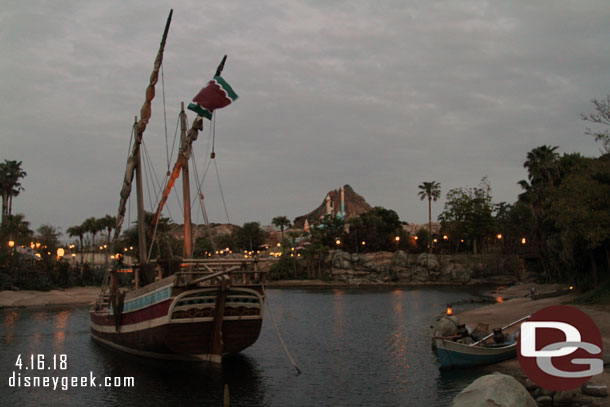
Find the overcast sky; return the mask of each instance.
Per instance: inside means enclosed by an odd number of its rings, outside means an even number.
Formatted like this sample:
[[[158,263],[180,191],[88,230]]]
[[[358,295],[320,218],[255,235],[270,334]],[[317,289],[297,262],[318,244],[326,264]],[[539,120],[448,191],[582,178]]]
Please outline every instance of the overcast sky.
[[[495,202],[514,202],[520,190],[516,183],[527,176],[522,164],[529,150],[544,144],[559,146],[559,151],[599,156],[599,146],[584,133],[586,126],[579,114],[592,112],[591,98],[603,98],[610,90],[610,4],[607,0],[591,1],[388,1],[328,0],[270,1],[177,1],[166,47],[163,74],[165,93],[160,79],[144,141],[158,178],[164,178],[167,168],[165,127],[171,149],[180,101],[189,102],[211,76],[224,53],[229,55],[223,76],[240,96],[234,104],[216,113],[216,161],[231,223],[258,221],[264,225],[280,214],[293,219],[320,205],[327,191],[349,184],[372,205],[394,209],[405,222],[427,222],[427,204],[418,199],[418,185],[424,181],[439,181],[443,198],[432,206],[434,219],[442,210],[447,190],[474,185],[487,175]],[[139,112],[171,1],[23,1],[5,0],[0,11],[0,160],[20,160],[27,176],[22,182],[25,189],[14,201],[13,212],[24,213],[34,229],[46,223],[65,229],[92,216],[116,215],[133,119]],[[202,183],[211,222],[227,222],[213,164]],[[194,149],[200,177],[207,164],[211,145],[208,122]],[[182,224],[176,200],[172,195],[169,215]],[[202,223],[200,209],[194,208],[193,221]],[[163,96],[168,120],[164,124]],[[131,220],[136,216],[133,200]]]

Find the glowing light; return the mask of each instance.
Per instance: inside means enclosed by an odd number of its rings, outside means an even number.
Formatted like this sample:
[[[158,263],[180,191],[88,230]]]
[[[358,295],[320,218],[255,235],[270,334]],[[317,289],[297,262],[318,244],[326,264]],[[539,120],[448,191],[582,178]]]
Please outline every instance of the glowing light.
[[[365,243],[367,242],[363,241],[361,243],[363,246],[367,244]]]
[[[11,241],[8,242],[8,246],[11,248],[13,248],[15,244],[15,242],[11,240]]]
[[[569,289],[569,290],[573,290],[574,288],[574,286],[570,286]]]
[[[449,316],[453,315],[453,310],[451,306],[448,306],[446,310],[446,315]]]
[[[499,303],[503,303],[504,301],[505,300],[501,297],[495,297],[496,302]]]
[[[58,248],[57,251],[57,257],[63,257],[65,254],[65,250],[62,248]]]
[[[398,243],[400,240],[400,236],[397,236],[393,239]]]
[[[521,240],[522,245],[523,244],[526,244],[526,239],[524,236]]]
[[[414,236],[413,239],[417,241],[418,240],[418,236]]]
[[[496,238],[497,236],[497,239],[502,239],[503,235],[502,237],[502,234],[497,234]]]
[[[341,243],[341,240],[340,239],[336,239],[336,241],[335,242],[338,247]]]

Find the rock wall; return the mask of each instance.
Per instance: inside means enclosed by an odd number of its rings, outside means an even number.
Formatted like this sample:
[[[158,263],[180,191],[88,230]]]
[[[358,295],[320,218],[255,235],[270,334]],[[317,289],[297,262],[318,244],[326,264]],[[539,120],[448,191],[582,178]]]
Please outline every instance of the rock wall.
[[[513,283],[520,280],[524,272],[524,264],[518,257],[508,256],[437,255],[425,253],[417,254],[410,254],[402,251],[392,252],[382,252],[359,254],[337,250],[329,253],[327,260],[333,280],[347,283],[353,285],[359,285],[395,283],[415,284],[436,283],[458,284],[491,283]]]

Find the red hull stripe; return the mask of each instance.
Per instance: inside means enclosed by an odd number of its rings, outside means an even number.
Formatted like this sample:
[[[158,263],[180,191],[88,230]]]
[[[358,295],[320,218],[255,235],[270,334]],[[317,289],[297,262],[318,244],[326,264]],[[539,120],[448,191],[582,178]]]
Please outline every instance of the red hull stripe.
[[[169,299],[160,303],[136,311],[123,314],[121,323],[124,325],[139,323],[165,316],[167,316],[170,306],[173,300]],[[114,326],[115,322],[115,316],[107,313],[97,313],[93,312],[91,315],[91,321],[98,325],[110,325]]]

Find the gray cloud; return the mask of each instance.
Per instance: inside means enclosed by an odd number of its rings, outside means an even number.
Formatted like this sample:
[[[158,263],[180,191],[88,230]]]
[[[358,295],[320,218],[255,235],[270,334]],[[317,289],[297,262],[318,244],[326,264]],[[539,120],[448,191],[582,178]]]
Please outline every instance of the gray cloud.
[[[234,1],[211,3],[184,1],[175,11],[166,50],[163,72],[169,143],[173,140],[180,100],[187,102],[211,76],[223,53],[230,54],[224,75],[240,95],[238,102],[218,113],[216,127],[217,162],[232,223],[256,220],[266,224],[276,215],[295,217],[317,206],[327,191],[348,182],[372,204],[395,209],[403,220],[421,222],[427,218],[427,207],[417,199],[417,184],[429,180],[441,181],[443,193],[452,188],[475,184],[488,175],[496,201],[514,201],[519,191],[516,182],[526,176],[521,164],[529,150],[541,144],[559,145],[561,151],[597,155],[598,147],[586,135],[578,114],[591,111],[591,98],[604,96],[610,88],[607,70],[610,54],[607,27],[610,11],[605,1],[516,1],[502,3],[483,1]],[[0,159],[21,159],[28,174],[23,183],[25,190],[15,201],[15,210],[25,214],[35,227],[47,222],[65,229],[90,217],[116,212],[133,117],[139,110],[169,6],[169,2],[66,2],[8,2],[0,13],[1,101]],[[145,141],[159,178],[167,171],[162,85],[160,80]],[[203,187],[212,221],[225,221],[214,171],[210,170]],[[204,171],[211,145],[207,126],[195,148],[199,173]],[[173,197],[170,211],[175,218],[180,212]],[[443,200],[434,206],[435,217],[442,209]]]

